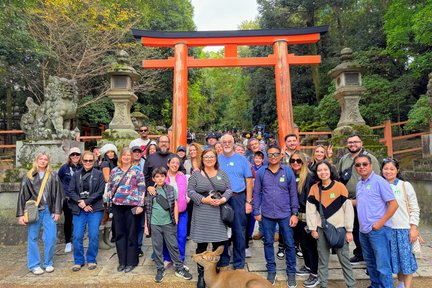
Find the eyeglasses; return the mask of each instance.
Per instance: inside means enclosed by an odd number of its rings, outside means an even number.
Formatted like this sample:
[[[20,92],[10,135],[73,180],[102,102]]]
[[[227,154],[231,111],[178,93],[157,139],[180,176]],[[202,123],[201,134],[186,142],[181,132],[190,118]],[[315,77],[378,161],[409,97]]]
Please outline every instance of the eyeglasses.
[[[362,142],[363,141],[350,141],[346,143],[349,145],[358,144]]]
[[[92,163],[95,161],[92,159],[83,159],[82,162],[85,163]]]
[[[363,163],[355,163],[355,165],[354,166],[358,168],[362,166],[365,167],[369,166],[370,163],[366,162],[361,162]]]
[[[143,132],[148,132],[148,129],[141,129],[138,131]]]
[[[75,156],[79,156],[82,154],[78,153],[71,153],[70,155],[71,157]]]
[[[290,159],[289,162],[291,164],[297,163],[298,164],[303,164],[303,161],[300,159]]]
[[[268,158],[279,157],[281,153],[269,153],[267,154]]]
[[[215,159],[217,157],[215,156],[204,156],[203,159],[207,160],[211,159]]]

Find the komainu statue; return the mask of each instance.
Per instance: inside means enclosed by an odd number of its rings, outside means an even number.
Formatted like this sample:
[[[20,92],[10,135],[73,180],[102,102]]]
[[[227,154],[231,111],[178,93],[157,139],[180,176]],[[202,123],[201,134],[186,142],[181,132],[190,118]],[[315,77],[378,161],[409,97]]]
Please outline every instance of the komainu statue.
[[[45,91],[45,100],[41,105],[37,105],[30,96],[26,101],[26,105],[29,111],[21,117],[21,128],[25,131],[27,140],[45,140],[72,139],[74,136],[74,132],[70,130],[70,120],[74,118],[76,114],[78,99],[78,92],[75,80],[70,80],[54,76],[50,76]]]

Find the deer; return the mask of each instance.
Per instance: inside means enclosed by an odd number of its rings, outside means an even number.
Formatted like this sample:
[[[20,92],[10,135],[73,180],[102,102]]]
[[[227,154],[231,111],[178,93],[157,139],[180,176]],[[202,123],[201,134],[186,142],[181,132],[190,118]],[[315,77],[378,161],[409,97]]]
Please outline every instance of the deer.
[[[268,288],[273,287],[271,283],[259,275],[241,270],[225,270],[218,273],[216,271],[216,266],[224,249],[224,245],[218,247],[215,251],[206,251],[202,253],[192,255],[192,258],[195,262],[204,267],[204,278],[207,287],[212,288]]]

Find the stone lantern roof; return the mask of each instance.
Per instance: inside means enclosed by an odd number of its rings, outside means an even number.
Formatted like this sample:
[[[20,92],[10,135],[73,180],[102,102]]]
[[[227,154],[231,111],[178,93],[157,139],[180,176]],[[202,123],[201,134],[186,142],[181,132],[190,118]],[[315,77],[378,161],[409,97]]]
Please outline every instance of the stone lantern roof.
[[[343,48],[341,51],[340,59],[342,62],[334,68],[328,72],[329,75],[333,78],[334,78],[338,77],[341,73],[346,72],[353,72],[362,73],[364,72],[364,68],[363,68],[357,63],[353,62],[353,56],[352,54],[353,52],[351,48]]]
[[[125,51],[121,50],[116,53],[117,61],[108,73],[108,75],[126,75],[131,76],[132,80],[136,81],[140,79],[140,76],[136,71],[130,64],[129,58],[129,54]]]

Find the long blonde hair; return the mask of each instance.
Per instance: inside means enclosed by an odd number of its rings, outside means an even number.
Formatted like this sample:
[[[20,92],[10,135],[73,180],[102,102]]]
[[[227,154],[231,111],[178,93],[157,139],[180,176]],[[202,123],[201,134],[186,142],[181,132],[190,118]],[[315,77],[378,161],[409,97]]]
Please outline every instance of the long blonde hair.
[[[299,151],[295,151],[290,157],[290,159],[291,159],[293,155],[298,155],[299,159],[303,161],[302,166],[300,170],[299,177],[299,181],[297,185],[297,190],[300,195],[305,184],[308,173],[308,169],[305,156],[304,155],[304,154]]]
[[[196,148],[197,153],[196,160],[196,164],[200,167],[195,167],[193,168],[201,169],[201,159],[203,151],[202,146],[199,144],[194,142],[190,144],[189,145],[189,149],[188,149],[189,151],[191,146],[192,148],[192,146]],[[191,157],[191,163],[193,166],[193,160]]]
[[[32,165],[32,167],[27,173],[27,177],[31,180],[33,180],[33,174],[38,171],[38,161],[40,157],[45,156],[47,157],[48,161],[47,167],[46,168],[45,173],[51,173],[52,169],[50,163],[50,157],[46,152],[42,152],[37,154],[35,159]]]

